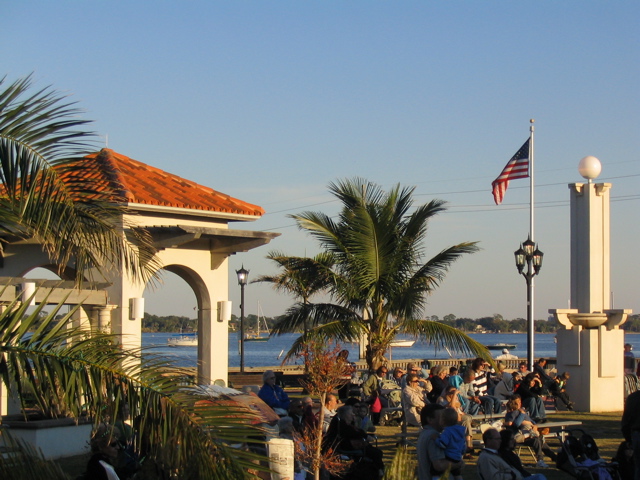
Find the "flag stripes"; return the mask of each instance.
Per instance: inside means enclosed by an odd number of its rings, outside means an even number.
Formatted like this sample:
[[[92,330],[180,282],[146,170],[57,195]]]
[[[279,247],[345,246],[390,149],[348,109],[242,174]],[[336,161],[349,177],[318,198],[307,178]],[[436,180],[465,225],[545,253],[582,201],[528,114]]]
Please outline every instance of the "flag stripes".
[[[502,202],[510,180],[525,178],[529,177],[529,153],[530,137],[509,161],[500,174],[492,183],[492,191],[495,203],[498,205]]]

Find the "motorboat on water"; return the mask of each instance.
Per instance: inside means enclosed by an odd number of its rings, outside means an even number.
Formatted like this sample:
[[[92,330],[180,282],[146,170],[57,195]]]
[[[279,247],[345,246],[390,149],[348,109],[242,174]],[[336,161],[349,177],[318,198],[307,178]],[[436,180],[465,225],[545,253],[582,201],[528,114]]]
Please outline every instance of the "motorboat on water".
[[[486,348],[490,350],[501,350],[505,349],[512,350],[516,348],[517,346],[516,344],[498,343],[491,345],[486,345]]]
[[[395,340],[391,342],[389,346],[392,347],[411,347],[415,344],[415,340]]]

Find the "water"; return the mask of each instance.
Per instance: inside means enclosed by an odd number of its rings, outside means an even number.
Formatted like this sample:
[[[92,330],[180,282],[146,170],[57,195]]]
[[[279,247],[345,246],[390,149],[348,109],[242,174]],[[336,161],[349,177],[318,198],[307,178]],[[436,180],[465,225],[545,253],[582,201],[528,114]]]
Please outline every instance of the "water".
[[[297,336],[296,334],[287,334],[271,338],[266,342],[245,342],[245,365],[250,367],[274,366],[279,364]],[[167,339],[177,334],[163,333],[143,333],[142,338],[143,346],[157,345],[154,353],[174,357],[178,366],[192,367],[196,365],[197,357],[197,347],[167,347]],[[516,348],[510,352],[521,358],[526,358],[527,351],[527,335],[523,333],[509,334],[488,334],[470,334],[472,338],[485,345],[500,343],[515,344]],[[441,350],[436,351],[433,346],[423,341],[416,341],[413,347],[407,348],[397,347],[392,349],[392,359],[397,360],[413,358],[423,359],[430,358],[449,358],[448,352]],[[535,334],[534,357],[556,357],[555,334]],[[240,366],[240,356],[238,350],[238,333],[229,333],[229,366]],[[640,335],[626,334],[625,342],[632,344],[635,352],[640,350]],[[357,359],[358,355],[357,345],[349,344],[343,347],[350,351],[349,359]],[[499,355],[501,351],[492,351],[494,356]],[[277,359],[283,350],[282,358]],[[456,352],[451,353],[456,357]]]

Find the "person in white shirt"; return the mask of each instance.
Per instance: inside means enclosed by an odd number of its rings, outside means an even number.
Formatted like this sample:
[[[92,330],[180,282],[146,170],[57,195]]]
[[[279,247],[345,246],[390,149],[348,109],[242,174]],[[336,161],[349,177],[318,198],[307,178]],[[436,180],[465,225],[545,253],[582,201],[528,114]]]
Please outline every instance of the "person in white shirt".
[[[507,348],[502,349],[502,354],[497,356],[496,359],[499,360],[515,360],[519,358],[515,355],[511,354]]]
[[[323,432],[326,433],[329,427],[330,423],[332,419],[336,413],[336,409],[338,404],[336,396],[332,394],[328,394],[325,399],[325,403],[323,406],[324,415],[323,424]]]

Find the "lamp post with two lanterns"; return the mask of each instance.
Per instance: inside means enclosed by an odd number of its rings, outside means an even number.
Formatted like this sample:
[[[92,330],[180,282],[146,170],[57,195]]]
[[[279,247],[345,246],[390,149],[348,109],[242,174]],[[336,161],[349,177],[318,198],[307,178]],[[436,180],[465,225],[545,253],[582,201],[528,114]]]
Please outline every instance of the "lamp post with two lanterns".
[[[533,277],[539,273],[542,265],[543,253],[537,248],[537,244],[529,238],[523,242],[518,250],[514,252],[516,265],[518,272],[524,276],[527,287],[527,361],[528,367],[532,372],[534,357],[534,331],[533,306]],[[523,270],[526,264],[527,270]]]
[[[241,293],[240,308],[241,312],[240,323],[240,372],[244,374],[244,289],[247,284],[249,271],[245,269],[243,265],[242,265],[241,269],[237,270],[236,271],[238,282],[241,288]]]

